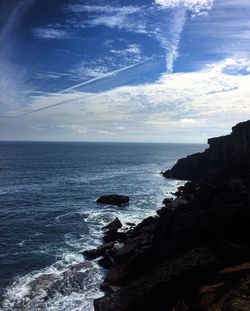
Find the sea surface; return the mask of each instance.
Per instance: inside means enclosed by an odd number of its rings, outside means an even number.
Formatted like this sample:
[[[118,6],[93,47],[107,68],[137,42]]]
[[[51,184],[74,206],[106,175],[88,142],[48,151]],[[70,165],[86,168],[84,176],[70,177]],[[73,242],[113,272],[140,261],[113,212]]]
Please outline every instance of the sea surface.
[[[160,171],[170,168],[179,158],[205,149],[207,145],[177,144],[109,143],[14,142],[0,142],[0,311],[93,311],[93,300],[103,295],[99,290],[99,285],[105,272],[95,263],[85,261],[80,251],[98,246],[101,242],[102,227],[118,216],[123,223],[130,222],[137,223],[145,217],[155,214],[166,194],[170,195],[178,186],[182,185],[183,181],[168,180],[161,176]],[[102,194],[116,193],[130,196],[130,204],[123,207],[106,206],[97,204],[96,199]]]

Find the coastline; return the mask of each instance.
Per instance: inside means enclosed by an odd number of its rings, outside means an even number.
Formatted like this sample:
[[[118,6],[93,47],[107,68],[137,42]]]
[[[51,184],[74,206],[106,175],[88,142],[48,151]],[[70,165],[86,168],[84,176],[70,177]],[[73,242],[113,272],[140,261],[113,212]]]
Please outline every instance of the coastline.
[[[105,295],[94,302],[96,311],[104,311],[169,310],[173,311],[194,310],[249,310],[250,306],[249,294],[250,274],[250,231],[249,227],[250,219],[250,120],[234,127],[231,135],[209,140],[209,148],[204,152],[179,160],[173,168],[162,175],[168,178],[185,179],[190,180],[175,193],[176,199],[166,198],[164,202],[164,206],[157,212],[158,216],[146,218],[139,224],[122,235],[113,235],[112,244],[105,248],[104,243],[102,256],[98,262],[108,270],[104,282],[100,285]],[[123,243],[117,247],[117,242]]]

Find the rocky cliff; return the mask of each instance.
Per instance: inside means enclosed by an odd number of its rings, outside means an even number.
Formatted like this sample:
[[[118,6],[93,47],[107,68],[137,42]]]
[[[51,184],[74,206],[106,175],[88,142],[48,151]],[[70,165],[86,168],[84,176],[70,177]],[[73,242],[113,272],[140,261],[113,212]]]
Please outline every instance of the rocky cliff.
[[[250,310],[250,167],[250,121],[236,125],[230,135],[209,140],[209,148],[203,153],[193,155],[181,160],[169,171],[164,174],[168,177],[192,180],[188,182],[176,192],[174,199],[167,198],[163,201],[164,205],[157,213],[156,217],[149,217],[136,226],[126,232],[119,232],[121,225],[117,219],[106,229],[105,236],[109,236],[109,242],[96,250],[90,251],[89,255],[99,258],[99,263],[107,269],[107,275],[101,287],[105,295],[95,301],[95,311],[102,311],[213,311],[245,311]]]
[[[221,171],[224,167],[225,170],[231,167],[231,171],[236,166],[240,166],[239,162],[247,158],[250,151],[250,121],[246,121],[238,124],[232,128],[232,133],[229,135],[208,139],[209,148],[202,153],[198,153],[179,160],[174,166],[173,168],[163,173],[164,177],[186,180],[193,180],[204,179],[209,175],[216,174],[217,170]],[[236,171],[233,173],[237,173],[237,169]]]

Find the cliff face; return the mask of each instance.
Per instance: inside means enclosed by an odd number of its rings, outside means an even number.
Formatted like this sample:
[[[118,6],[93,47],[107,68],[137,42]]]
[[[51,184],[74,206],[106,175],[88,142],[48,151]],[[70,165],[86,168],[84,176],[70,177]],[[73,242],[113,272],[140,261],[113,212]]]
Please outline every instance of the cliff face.
[[[140,224],[125,232],[121,232],[117,229],[107,233],[111,236],[111,243],[105,244],[100,248],[90,251],[96,257],[101,256],[99,263],[109,270],[101,287],[106,295],[94,301],[95,311],[163,311],[250,311],[250,152],[250,121],[235,125],[231,134],[225,136],[208,140],[209,148],[203,153],[196,154],[181,160],[170,170],[164,174],[168,177],[186,179],[194,179],[178,189],[175,199],[168,198],[164,199],[162,208],[157,211],[157,216],[145,219]]]
[[[250,152],[250,120],[238,124],[232,128],[232,133],[229,135],[208,139],[209,148],[202,153],[198,153],[179,160],[173,167],[173,168],[164,172],[163,175],[168,178],[187,180],[197,180],[204,179],[214,174],[218,171],[226,170],[230,169],[232,174],[237,174],[235,167],[241,165],[241,161],[245,160]]]

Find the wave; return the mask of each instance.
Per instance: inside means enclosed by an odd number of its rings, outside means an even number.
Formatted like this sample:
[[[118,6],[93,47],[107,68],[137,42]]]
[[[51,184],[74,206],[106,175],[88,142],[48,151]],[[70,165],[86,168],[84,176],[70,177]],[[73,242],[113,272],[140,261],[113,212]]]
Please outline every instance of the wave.
[[[94,262],[84,261],[82,255],[75,253],[66,253],[63,259],[46,268],[31,273],[16,279],[6,290],[3,295],[2,306],[2,311],[58,311],[79,310],[93,311],[93,300],[98,297],[102,297],[102,293],[99,289],[99,285],[103,277],[104,271]]]

